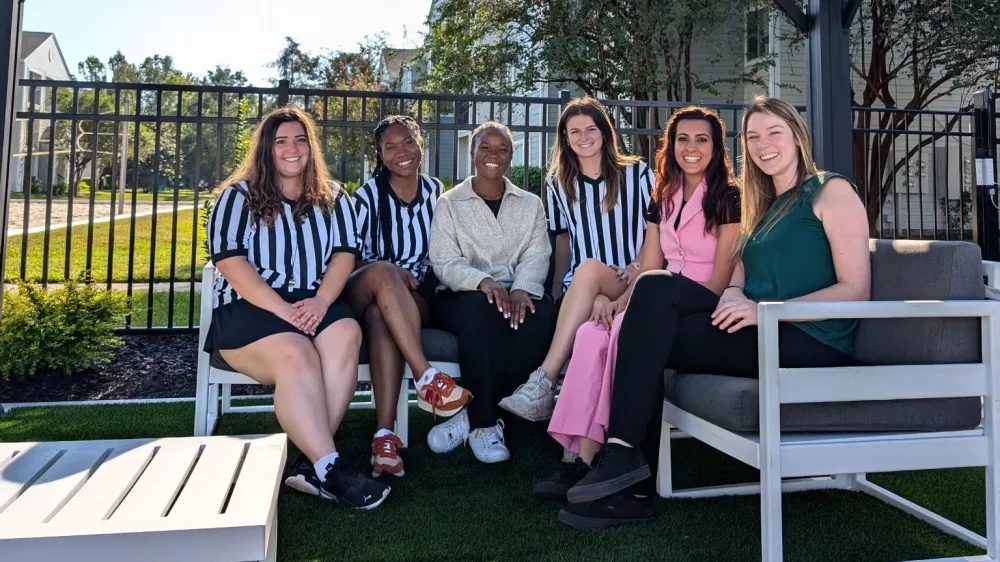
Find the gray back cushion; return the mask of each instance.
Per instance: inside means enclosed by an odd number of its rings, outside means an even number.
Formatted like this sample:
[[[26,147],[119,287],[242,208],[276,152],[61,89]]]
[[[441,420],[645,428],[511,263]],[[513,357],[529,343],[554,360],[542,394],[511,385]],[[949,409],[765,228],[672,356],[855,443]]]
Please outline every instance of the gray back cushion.
[[[980,300],[985,298],[981,253],[978,246],[967,242],[874,240],[870,242],[872,273],[872,300]],[[981,398],[963,398],[795,404],[781,406],[781,426],[783,431],[800,432],[884,431],[944,431],[977,427],[981,419]],[[856,335],[856,357],[862,364],[933,364],[981,361],[979,319],[944,319],[861,320]],[[667,370],[665,383],[666,399],[685,410],[716,425],[735,431],[756,431],[759,427],[759,380],[711,374],[678,374]]]
[[[985,298],[985,288],[982,277],[982,260],[979,246],[969,242],[949,241],[871,240],[872,300],[981,300]],[[980,362],[980,321],[976,319],[935,318],[931,319],[861,319],[856,331],[855,354],[859,361],[866,364],[912,364]]]

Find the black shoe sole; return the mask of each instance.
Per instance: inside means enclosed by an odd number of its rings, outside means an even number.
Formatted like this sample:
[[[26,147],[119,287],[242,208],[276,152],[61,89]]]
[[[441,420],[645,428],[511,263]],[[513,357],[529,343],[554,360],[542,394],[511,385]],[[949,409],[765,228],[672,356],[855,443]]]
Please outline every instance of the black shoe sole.
[[[565,510],[560,510],[558,514],[558,521],[564,524],[577,529],[608,529],[621,526],[649,523],[654,519],[652,516],[635,519],[622,519],[596,518],[586,517],[568,512]]]
[[[546,486],[547,482],[534,486],[534,497],[540,500],[566,502],[566,491],[553,486]]]
[[[631,486],[640,482],[651,476],[651,472],[648,464],[644,464],[638,468],[612,479],[585,485],[578,484],[567,491],[567,502],[576,504],[595,501],[625,490]]]

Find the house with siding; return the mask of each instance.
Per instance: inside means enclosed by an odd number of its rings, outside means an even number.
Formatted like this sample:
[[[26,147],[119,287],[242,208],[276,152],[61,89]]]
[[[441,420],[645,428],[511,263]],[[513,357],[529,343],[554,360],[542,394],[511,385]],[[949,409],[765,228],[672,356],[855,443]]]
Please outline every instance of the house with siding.
[[[69,182],[70,166],[68,151],[55,150],[51,182],[49,176],[49,153],[50,121],[36,120],[30,137],[26,120],[16,120],[13,125],[11,148],[12,154],[9,176],[13,193],[22,192],[27,184],[29,188],[33,180],[37,180],[43,186]],[[54,33],[24,31],[21,36],[21,47],[16,72],[19,79],[73,80],[66,62]],[[17,87],[15,94],[15,111],[41,110],[48,111],[53,103],[50,89],[36,88],[33,97],[27,87]],[[29,161],[27,152],[30,144],[32,153]]]

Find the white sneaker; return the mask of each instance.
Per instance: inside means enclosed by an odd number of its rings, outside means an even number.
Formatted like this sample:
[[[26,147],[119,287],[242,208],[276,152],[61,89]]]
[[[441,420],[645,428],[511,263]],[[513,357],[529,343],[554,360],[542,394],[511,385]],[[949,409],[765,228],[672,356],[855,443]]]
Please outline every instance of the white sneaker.
[[[427,442],[430,449],[436,453],[446,453],[451,451],[460,445],[466,442],[469,436],[470,428],[467,412],[464,408],[461,411],[450,418],[446,421],[434,426],[429,432],[427,436]]]
[[[504,421],[500,419],[495,427],[479,428],[471,431],[469,434],[468,442],[477,460],[484,463],[495,463],[505,461],[510,458],[510,454],[505,444],[503,431],[504,427]]]
[[[504,398],[498,403],[500,407],[524,419],[534,422],[549,420],[553,414],[554,406],[554,386],[540,367],[529,375],[528,381],[517,388],[512,395]]]

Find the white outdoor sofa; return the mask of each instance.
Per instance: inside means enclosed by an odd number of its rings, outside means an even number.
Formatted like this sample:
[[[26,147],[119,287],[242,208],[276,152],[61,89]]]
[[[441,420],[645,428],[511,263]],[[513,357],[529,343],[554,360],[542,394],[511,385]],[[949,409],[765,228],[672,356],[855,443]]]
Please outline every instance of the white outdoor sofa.
[[[1000,307],[995,289],[1000,288],[1000,262],[982,262],[980,248],[972,243],[871,240],[872,302],[836,303],[758,303],[760,380],[705,374],[665,373],[665,393],[657,486],[661,497],[703,497],[739,494],[761,494],[761,559],[768,562],[782,561],[782,492],[822,489],[839,489],[866,492],[986,551],[986,555],[953,560],[1000,561],[1000,434],[996,423],[1000,407]],[[974,533],[867,480],[865,473],[938,469],[957,467],[986,467],[986,538]],[[859,318],[855,354],[864,367],[794,369],[778,367],[778,321],[813,318]],[[760,470],[760,483],[676,490],[671,483],[671,427]],[[984,288],[984,275],[992,288]]]
[[[216,270],[210,261],[204,266],[201,287],[201,311],[199,331],[197,382],[195,412],[194,436],[212,435],[220,415],[231,413],[246,413],[273,412],[273,405],[255,406],[232,406],[231,386],[235,384],[258,384],[253,379],[237,372],[217,353],[210,354],[204,351],[204,345],[213,312],[213,293]],[[461,374],[458,362],[458,338],[451,333],[435,329],[424,329],[421,334],[423,347],[432,365],[441,371],[458,378]],[[409,399],[409,381],[413,377],[408,365],[405,369],[397,410],[396,433],[404,444],[408,446],[408,421],[409,405],[417,402]],[[358,380],[370,382],[367,345],[363,343],[360,352]],[[373,395],[368,394],[372,400],[351,402],[351,408],[374,408]]]

